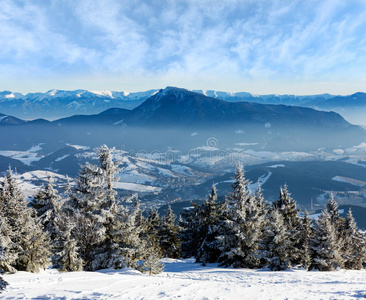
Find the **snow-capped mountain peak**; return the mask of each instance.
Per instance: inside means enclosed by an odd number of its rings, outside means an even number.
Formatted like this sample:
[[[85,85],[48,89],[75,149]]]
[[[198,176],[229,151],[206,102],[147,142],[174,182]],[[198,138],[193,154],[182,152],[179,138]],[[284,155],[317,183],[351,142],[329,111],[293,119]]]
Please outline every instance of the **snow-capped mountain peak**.
[[[95,94],[95,95],[108,97],[110,98],[114,98],[113,96],[113,92],[105,90],[101,91],[92,91],[90,92]],[[126,93],[124,92],[123,92],[121,93]]]

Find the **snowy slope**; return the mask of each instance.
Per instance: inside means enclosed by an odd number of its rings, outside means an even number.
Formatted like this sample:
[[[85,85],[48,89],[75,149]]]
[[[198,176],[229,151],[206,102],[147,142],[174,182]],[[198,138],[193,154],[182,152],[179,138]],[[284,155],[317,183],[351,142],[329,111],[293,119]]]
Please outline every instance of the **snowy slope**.
[[[6,291],[1,295],[2,299],[139,299],[233,299],[353,299],[366,297],[366,271],[352,271],[324,272],[297,270],[274,272],[259,270],[219,268],[213,265],[206,267],[194,263],[192,259],[186,260],[179,260],[165,259],[165,271],[158,275],[150,276],[131,269],[119,270],[103,270],[96,272],[83,272],[59,273],[55,270],[47,270],[38,274],[33,274],[22,272],[12,275],[3,276],[10,284]]]
[[[14,115],[21,118],[30,119],[42,118],[53,119],[70,116],[76,114],[89,114],[98,113],[110,108],[115,107],[131,109],[137,106],[158,91],[156,90],[151,90],[140,92],[131,93],[127,92],[103,91],[97,91],[77,90],[71,91],[54,89],[44,93],[29,93],[25,95],[18,93],[14,93],[7,91],[0,92],[0,112]]]

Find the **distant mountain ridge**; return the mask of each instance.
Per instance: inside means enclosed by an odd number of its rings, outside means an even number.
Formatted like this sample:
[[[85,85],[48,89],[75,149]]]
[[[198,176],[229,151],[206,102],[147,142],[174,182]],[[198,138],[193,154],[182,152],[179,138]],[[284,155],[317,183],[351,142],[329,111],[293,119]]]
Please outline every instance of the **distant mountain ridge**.
[[[218,128],[222,126],[231,126],[235,124],[246,124],[257,125],[262,127],[285,126],[293,126],[297,124],[301,126],[310,126],[340,128],[345,128],[351,126],[341,116],[333,112],[324,112],[302,107],[244,102],[229,102],[216,98],[209,97],[199,93],[180,88],[172,87],[168,87],[156,93],[140,105],[132,110],[113,108],[96,115],[86,116],[75,116],[54,121],[57,124],[90,122],[94,123],[98,121],[102,122],[105,118],[109,123],[122,121],[116,125],[123,123],[132,126],[159,126],[182,127],[213,126]]]
[[[11,124],[13,125],[25,123],[25,121],[12,116],[7,115],[0,113],[0,125],[3,124],[1,125],[8,124],[6,125]]]
[[[25,95],[18,93],[7,91],[0,92],[0,111],[5,114],[14,115],[20,118],[27,119],[45,118],[52,120],[78,114],[96,114],[110,108],[115,108],[134,109],[150,97],[157,93],[157,89],[133,93],[113,91],[97,91],[77,90],[73,91],[59,90],[51,90],[45,93],[30,93]],[[355,111],[360,112],[360,117],[357,121],[361,120],[362,114],[366,108],[366,93],[361,92],[346,96],[341,96],[326,94],[298,96],[289,94],[281,95],[272,94],[266,95],[260,95],[244,92],[233,93],[211,90],[192,90],[195,92],[213,98],[224,100],[228,102],[248,102],[264,104],[282,104],[296,106],[308,107],[323,110],[333,110],[341,114],[346,116],[348,120],[353,121],[351,113]]]
[[[25,95],[18,93],[14,93],[7,91],[0,92],[0,111],[10,115],[14,115],[24,119],[30,119],[45,118],[50,120],[77,114],[92,114],[99,113],[104,110],[115,107],[130,109],[136,107],[152,95],[158,90],[150,90],[142,92],[130,93],[126,92],[104,91],[97,91],[77,90],[73,91],[57,90],[51,90],[45,93],[29,93]]]
[[[119,108],[110,108],[98,114],[90,115],[75,115],[71,117],[63,118],[51,122],[40,119],[17,125],[2,124],[2,132],[7,138],[0,142],[0,146],[7,150],[12,147],[29,149],[33,144],[45,143],[53,148],[58,148],[65,143],[78,144],[94,147],[103,144],[118,146],[123,145],[137,151],[147,151],[172,149],[189,150],[206,144],[212,136],[220,143],[220,147],[226,148],[235,147],[236,143],[253,143],[259,149],[270,149],[276,151],[291,150],[300,151],[317,149],[323,147],[340,148],[357,145],[364,141],[366,137],[366,131],[360,127],[352,125],[338,114],[333,112],[327,112],[296,106],[265,104],[246,102],[229,102],[219,99],[209,97],[202,94],[179,88],[168,87],[157,92],[137,107],[131,110]]]

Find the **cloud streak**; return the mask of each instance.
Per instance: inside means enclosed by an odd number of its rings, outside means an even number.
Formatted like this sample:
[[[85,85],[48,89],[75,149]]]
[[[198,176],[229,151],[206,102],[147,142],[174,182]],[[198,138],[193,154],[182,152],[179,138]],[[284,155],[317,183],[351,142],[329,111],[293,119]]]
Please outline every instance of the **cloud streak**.
[[[103,78],[138,78],[146,83],[150,78],[170,79],[201,82],[236,82],[227,88],[239,90],[241,82],[273,82],[280,81],[289,84],[296,82],[310,82],[366,80],[366,6],[364,1],[239,1],[234,0],[220,1],[167,0],[149,1],[82,0],[78,1],[16,1],[4,0],[0,8],[0,77],[8,85],[12,78],[21,78],[25,81],[30,74],[34,80],[48,78],[56,80],[79,77],[90,78],[90,82]]]

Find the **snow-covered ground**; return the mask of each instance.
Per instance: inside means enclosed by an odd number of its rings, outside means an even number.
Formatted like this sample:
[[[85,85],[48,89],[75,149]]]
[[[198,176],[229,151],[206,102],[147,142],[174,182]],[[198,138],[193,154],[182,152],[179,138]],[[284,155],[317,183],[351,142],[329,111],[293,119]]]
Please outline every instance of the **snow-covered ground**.
[[[96,272],[85,272],[59,273],[52,269],[36,274],[22,272],[12,275],[3,275],[10,284],[6,291],[0,295],[1,299],[141,299],[262,299],[353,299],[366,297],[366,271],[351,271],[325,272],[294,270],[275,272],[259,270],[218,268],[214,265],[203,267],[199,264],[195,264],[192,259],[184,260],[165,259],[166,268],[164,272],[158,275],[150,276],[131,269],[117,270],[104,270]]]
[[[32,162],[40,160],[43,156],[39,155],[38,152],[42,148],[39,146],[43,144],[39,144],[39,145],[33,147],[26,151],[0,151],[0,155],[2,155],[10,158],[19,160],[20,161],[29,166],[33,163]]]

